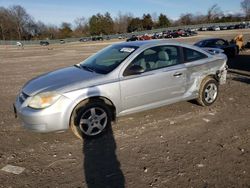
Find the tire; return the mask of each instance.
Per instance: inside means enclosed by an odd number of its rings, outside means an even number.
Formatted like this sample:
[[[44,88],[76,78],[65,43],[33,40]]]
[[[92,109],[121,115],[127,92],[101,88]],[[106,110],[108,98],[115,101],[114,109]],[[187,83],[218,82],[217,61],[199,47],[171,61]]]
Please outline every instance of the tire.
[[[196,99],[198,103],[202,106],[209,106],[213,104],[217,99],[219,91],[219,85],[217,81],[214,78],[210,77],[206,77],[202,82],[200,86],[199,95],[197,99]]]
[[[111,111],[109,107],[103,102],[99,100],[85,100],[87,101],[83,101],[76,106],[72,113],[70,121],[70,126],[72,131],[78,138],[83,139],[88,137],[92,137],[100,135],[111,126]]]

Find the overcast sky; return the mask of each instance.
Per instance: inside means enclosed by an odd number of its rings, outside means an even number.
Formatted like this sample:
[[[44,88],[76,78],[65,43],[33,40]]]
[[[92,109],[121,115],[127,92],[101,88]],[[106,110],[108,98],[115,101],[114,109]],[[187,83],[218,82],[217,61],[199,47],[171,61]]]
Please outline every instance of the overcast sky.
[[[156,13],[158,14],[163,13],[172,19],[177,19],[183,13],[206,13],[207,9],[214,4],[218,4],[224,12],[229,13],[238,13],[242,11],[240,5],[241,0],[122,0],[124,1],[115,0],[50,0],[0,0],[0,6],[8,7],[12,5],[20,5],[24,7],[30,15],[32,15],[37,21],[39,20],[45,23],[54,24],[58,25],[64,21],[73,23],[73,20],[78,17],[82,17],[83,16],[87,18],[94,14],[99,13],[110,12],[113,18],[117,15],[119,11],[126,13],[130,12],[135,16],[141,16],[145,13]]]

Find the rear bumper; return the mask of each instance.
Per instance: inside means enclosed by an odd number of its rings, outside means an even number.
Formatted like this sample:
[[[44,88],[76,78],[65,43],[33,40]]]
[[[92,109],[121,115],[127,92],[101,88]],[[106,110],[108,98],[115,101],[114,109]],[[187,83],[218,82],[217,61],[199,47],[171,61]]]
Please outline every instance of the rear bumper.
[[[69,125],[69,117],[66,116],[68,107],[71,103],[69,99],[65,97],[61,97],[56,103],[47,108],[39,110],[33,109],[27,106],[27,102],[20,103],[19,99],[17,98],[15,103],[14,105],[16,110],[16,114],[18,118],[22,123],[24,128],[36,132],[46,132],[59,131],[63,130],[68,129]]]

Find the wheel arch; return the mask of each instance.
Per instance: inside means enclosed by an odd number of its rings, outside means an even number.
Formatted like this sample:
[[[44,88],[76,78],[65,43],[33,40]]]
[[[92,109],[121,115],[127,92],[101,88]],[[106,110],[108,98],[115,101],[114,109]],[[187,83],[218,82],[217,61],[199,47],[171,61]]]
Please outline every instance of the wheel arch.
[[[116,107],[112,101],[106,97],[102,96],[94,96],[90,97],[84,100],[94,101],[97,100],[103,101],[102,102],[108,106],[111,111],[112,119],[112,121],[115,121],[116,119]]]
[[[86,98],[82,98],[74,102],[69,110],[69,113],[67,115],[68,122],[68,126],[70,127],[72,115],[73,115],[74,111],[78,106],[79,105],[85,102],[86,103],[90,102],[88,101],[93,101],[98,100],[102,102],[108,106],[108,107],[111,111],[111,119],[112,121],[116,121],[116,107],[112,101],[108,98],[103,96],[99,96],[98,95],[94,96],[90,96]]]
[[[216,80],[218,83],[219,81],[219,79],[217,75],[215,74],[209,74],[203,77],[202,78],[200,81],[199,86],[199,90],[200,88],[202,83],[208,79],[208,78],[212,78]]]
[[[204,76],[201,80],[199,86],[199,91],[198,96],[196,100],[198,103],[199,104],[202,106],[208,106],[208,104],[206,104],[203,100],[203,90],[206,83],[210,80],[214,80],[217,84],[217,90],[219,85],[218,77],[217,79],[216,75],[212,74],[211,74]],[[213,103],[212,101],[211,105]]]

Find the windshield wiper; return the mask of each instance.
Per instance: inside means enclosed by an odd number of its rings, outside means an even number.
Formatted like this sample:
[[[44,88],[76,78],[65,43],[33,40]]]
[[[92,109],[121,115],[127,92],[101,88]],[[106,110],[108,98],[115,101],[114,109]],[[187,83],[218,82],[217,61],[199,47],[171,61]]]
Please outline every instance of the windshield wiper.
[[[84,69],[91,72],[96,72],[94,70],[89,67],[79,64],[75,64],[74,66],[78,68]]]
[[[80,68],[82,67],[78,64],[73,65],[78,68]]]
[[[89,67],[84,65],[80,65],[81,67],[82,68],[86,70],[91,72],[95,72],[95,70],[93,70],[93,69]]]

